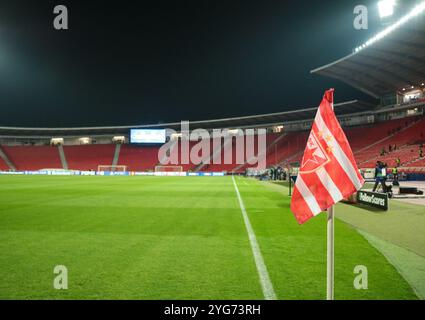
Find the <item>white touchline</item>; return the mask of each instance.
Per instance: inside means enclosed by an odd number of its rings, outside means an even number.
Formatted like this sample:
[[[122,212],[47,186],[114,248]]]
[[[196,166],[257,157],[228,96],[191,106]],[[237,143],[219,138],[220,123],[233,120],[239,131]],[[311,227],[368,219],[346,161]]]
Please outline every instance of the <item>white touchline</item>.
[[[233,182],[237,196],[241,210],[249,238],[256,266],[258,272],[263,293],[265,300],[276,300],[277,298],[272,284],[263,258],[254,231],[252,227],[249,219],[242,199],[237,186],[237,185],[233,175],[232,178]]]

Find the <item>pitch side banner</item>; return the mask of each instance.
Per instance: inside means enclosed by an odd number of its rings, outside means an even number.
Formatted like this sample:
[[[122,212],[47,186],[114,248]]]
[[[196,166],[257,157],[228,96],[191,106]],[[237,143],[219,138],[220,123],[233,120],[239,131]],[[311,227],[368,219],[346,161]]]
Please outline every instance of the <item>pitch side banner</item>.
[[[0,171],[0,175],[68,175],[91,176],[97,175],[100,176],[215,176],[225,176],[225,173],[221,172],[112,172],[104,171],[106,172],[86,171],[72,171],[50,170],[46,171],[42,170],[43,171]]]
[[[384,193],[380,193],[367,191],[362,191],[362,190],[357,192],[357,202],[363,204],[377,208],[384,210],[388,210],[388,204],[389,200],[388,198],[388,194]]]

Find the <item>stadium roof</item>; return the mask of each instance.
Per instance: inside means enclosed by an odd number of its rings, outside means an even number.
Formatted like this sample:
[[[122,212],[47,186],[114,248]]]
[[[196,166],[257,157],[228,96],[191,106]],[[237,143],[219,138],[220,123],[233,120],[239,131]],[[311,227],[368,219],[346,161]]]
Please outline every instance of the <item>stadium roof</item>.
[[[258,115],[237,117],[210,120],[194,121],[190,121],[190,130],[200,128],[206,129],[223,128],[230,128],[262,127],[285,124],[285,122],[307,120],[313,119],[318,107],[312,108],[307,108],[290,111]],[[23,137],[50,137],[91,135],[128,134],[130,129],[135,128],[166,128],[180,130],[181,122],[175,122],[171,123],[165,123],[145,125],[123,126],[99,127],[58,128],[35,128],[13,127],[0,127],[0,137],[14,137],[18,136]],[[342,115],[374,110],[375,106],[372,104],[355,100],[334,104],[335,111],[337,115]]]
[[[346,83],[378,99],[388,93],[402,92],[416,88],[424,88],[425,78],[425,0],[405,16],[379,33],[364,44],[356,48],[353,53],[341,59],[313,70],[312,73],[334,78]]]

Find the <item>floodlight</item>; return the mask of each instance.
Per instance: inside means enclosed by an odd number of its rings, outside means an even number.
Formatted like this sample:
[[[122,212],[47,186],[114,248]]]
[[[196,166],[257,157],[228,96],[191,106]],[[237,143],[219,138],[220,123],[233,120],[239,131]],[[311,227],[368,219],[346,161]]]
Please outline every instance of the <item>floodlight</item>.
[[[378,2],[378,8],[380,17],[383,18],[387,17],[392,16],[394,12],[395,0],[382,0]]]
[[[81,145],[82,144],[90,144],[91,140],[89,137],[82,137],[78,139]]]

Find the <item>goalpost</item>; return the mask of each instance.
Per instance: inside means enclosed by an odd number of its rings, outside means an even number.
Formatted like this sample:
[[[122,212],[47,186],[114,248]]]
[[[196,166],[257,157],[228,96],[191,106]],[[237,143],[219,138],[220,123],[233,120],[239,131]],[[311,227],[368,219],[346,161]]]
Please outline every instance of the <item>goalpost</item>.
[[[183,172],[183,167],[181,166],[180,166],[159,165],[155,166],[155,172]]]
[[[126,172],[127,170],[127,166],[125,165],[98,165],[98,172]]]

